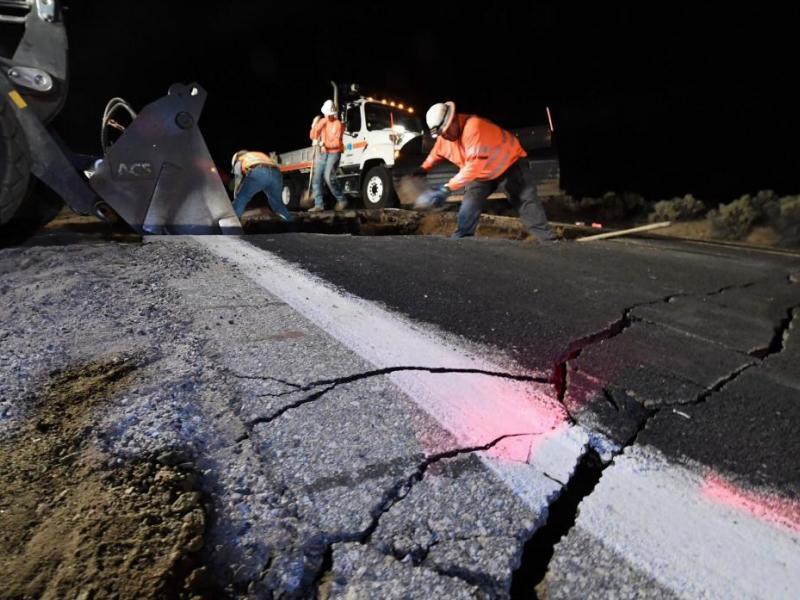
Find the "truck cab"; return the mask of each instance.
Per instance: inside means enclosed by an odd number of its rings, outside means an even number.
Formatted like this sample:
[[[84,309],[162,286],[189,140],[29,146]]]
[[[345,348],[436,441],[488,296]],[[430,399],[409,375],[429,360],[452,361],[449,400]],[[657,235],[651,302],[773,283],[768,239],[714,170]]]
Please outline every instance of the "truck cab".
[[[380,208],[392,205],[394,198],[391,170],[400,149],[413,139],[422,136],[424,131],[421,121],[412,108],[407,108],[404,104],[386,100],[377,101],[372,98],[362,98],[345,105],[342,118],[345,125],[344,148],[341,164],[341,180],[345,194],[362,198],[364,208]]]

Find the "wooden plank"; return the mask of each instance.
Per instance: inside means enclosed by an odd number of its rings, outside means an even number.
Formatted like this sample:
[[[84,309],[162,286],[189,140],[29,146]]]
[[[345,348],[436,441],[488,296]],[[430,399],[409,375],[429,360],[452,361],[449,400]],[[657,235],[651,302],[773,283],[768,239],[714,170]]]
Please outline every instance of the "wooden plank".
[[[664,222],[654,223],[627,229],[608,232],[579,238],[575,241],[583,242],[607,239],[623,236],[639,232],[648,231],[669,226],[672,222],[666,221]]]

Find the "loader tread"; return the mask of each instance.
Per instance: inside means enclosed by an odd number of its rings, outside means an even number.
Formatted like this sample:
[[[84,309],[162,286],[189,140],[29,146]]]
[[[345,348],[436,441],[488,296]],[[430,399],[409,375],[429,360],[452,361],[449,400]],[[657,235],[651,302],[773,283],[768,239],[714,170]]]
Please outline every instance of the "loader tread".
[[[0,102],[0,225],[8,223],[17,212],[25,200],[30,187],[31,171],[31,159],[26,138],[10,104],[3,98]]]

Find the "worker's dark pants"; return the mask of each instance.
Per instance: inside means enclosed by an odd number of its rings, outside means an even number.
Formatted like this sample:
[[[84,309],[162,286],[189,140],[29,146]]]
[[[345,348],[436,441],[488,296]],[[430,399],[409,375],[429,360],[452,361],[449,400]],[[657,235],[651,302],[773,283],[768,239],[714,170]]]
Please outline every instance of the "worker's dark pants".
[[[242,182],[233,204],[237,216],[241,217],[247,205],[255,194],[263,191],[267,197],[271,210],[287,222],[294,220],[282,200],[282,189],[283,185],[281,172],[276,168],[261,166],[256,166],[251,169]]]
[[[544,209],[538,197],[535,181],[527,159],[523,158],[514,163],[501,177],[488,181],[475,181],[467,184],[458,215],[458,228],[453,237],[460,238],[474,235],[485,200],[504,181],[507,194],[512,205],[518,211],[520,218],[530,233],[540,241],[552,241],[556,238],[548,223]]]
[[[319,152],[314,165],[314,171],[312,183],[312,191],[315,201],[315,205],[321,208],[324,207],[324,199],[322,185],[323,176],[327,185],[337,202],[343,202],[345,199],[343,193],[339,184],[335,177],[341,158],[341,152],[331,153]]]

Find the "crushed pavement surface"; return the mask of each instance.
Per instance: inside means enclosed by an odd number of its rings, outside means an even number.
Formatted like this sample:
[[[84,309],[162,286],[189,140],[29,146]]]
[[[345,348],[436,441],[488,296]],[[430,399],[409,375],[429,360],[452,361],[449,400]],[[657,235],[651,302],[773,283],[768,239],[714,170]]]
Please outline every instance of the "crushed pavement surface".
[[[728,597],[740,590],[754,597],[787,597],[800,583],[797,440],[791,427],[798,422],[800,285],[796,266],[782,258],[619,244],[542,248],[522,243],[297,235],[251,238],[257,245],[335,286],[336,293],[376,303],[476,356],[491,356],[504,373],[521,375],[560,407],[575,447],[530,442],[529,460],[498,467],[515,441],[502,436],[470,442],[410,394],[416,381],[496,381],[498,375],[444,371],[408,372],[409,364],[377,365],[258,281],[244,264],[233,264],[192,239],[174,239],[143,244],[95,243],[0,250],[0,508],[2,597],[370,598],[639,597]],[[586,491],[561,501],[574,504],[546,525],[555,528],[545,559],[525,545],[548,522],[548,511],[572,480],[592,477]],[[508,473],[523,468],[541,475],[536,503],[516,491]],[[520,590],[520,568],[547,573]],[[739,588],[730,570],[742,572],[749,583]],[[548,453],[561,453],[560,469]],[[577,468],[589,456],[592,469]]]

